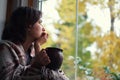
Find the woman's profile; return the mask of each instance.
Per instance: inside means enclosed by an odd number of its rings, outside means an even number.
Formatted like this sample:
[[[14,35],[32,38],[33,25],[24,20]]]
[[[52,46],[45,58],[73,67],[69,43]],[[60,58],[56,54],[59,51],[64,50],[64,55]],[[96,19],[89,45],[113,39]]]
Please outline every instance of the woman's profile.
[[[42,45],[47,42],[48,35],[45,29],[42,25],[42,19],[41,21],[42,13],[42,12],[38,10],[28,7],[20,7],[13,11],[13,12],[10,17],[8,24],[5,27],[2,34],[2,39],[0,42],[0,80],[66,80],[62,74],[60,73],[56,73],[53,71],[45,68],[45,66],[49,64],[51,62],[48,55],[46,53],[45,49],[41,49],[41,45]],[[31,51],[29,50],[32,44],[35,51],[34,52],[35,55],[32,59],[30,55]]]

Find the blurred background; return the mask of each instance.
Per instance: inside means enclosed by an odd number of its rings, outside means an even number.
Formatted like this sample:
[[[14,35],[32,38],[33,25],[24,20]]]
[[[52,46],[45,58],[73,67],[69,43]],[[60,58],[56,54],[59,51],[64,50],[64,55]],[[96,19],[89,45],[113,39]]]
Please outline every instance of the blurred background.
[[[12,11],[16,8],[20,6],[29,6],[37,9],[42,11],[43,15],[42,20],[43,20],[43,24],[49,34],[49,38],[47,43],[46,44],[42,46],[44,48],[50,46],[58,47],[63,49],[64,59],[64,60],[63,64],[61,68],[70,79],[71,80],[120,80],[120,1],[118,0],[1,0],[0,3],[0,35],[1,37],[1,33],[4,26],[7,22]]]

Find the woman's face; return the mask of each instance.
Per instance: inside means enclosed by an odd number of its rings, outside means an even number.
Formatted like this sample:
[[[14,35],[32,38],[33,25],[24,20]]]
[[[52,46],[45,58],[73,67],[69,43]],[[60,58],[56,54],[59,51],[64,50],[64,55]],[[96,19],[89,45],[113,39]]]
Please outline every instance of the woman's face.
[[[34,25],[30,27],[30,33],[29,33],[32,38],[34,39],[38,39],[42,34],[45,30],[41,23],[42,23],[42,20],[38,20]]]

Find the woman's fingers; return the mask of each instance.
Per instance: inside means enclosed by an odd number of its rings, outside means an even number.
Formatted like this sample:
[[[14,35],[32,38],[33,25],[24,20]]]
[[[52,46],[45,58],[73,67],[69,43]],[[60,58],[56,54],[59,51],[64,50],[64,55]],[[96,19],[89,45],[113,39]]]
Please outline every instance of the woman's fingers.
[[[45,43],[46,42],[47,42],[48,37],[48,33],[44,32],[43,32],[40,38],[39,40],[38,38],[38,40],[41,45]]]
[[[37,59],[36,59],[39,64],[43,66],[44,66],[50,63],[50,60],[47,54],[46,53],[45,49],[43,49],[36,55]]]
[[[46,53],[45,49],[42,49],[39,56],[42,57],[40,58],[45,60],[45,61],[49,63],[50,61],[50,60],[47,54]]]

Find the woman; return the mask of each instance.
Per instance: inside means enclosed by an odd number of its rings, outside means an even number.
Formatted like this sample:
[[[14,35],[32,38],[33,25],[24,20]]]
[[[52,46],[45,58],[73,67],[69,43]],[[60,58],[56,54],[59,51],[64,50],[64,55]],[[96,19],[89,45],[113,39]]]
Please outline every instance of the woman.
[[[45,30],[45,28],[40,24],[42,23],[41,19],[42,13],[39,11],[35,9],[27,7],[19,7],[13,12],[10,18],[10,20],[6,26],[3,31],[1,43],[0,41],[0,80],[66,80],[65,76],[59,72],[57,73],[51,70],[45,68],[45,64],[46,65],[50,63],[50,60],[46,53],[46,52],[44,49],[40,50],[40,46],[46,42],[48,37],[48,35]],[[30,48],[34,43],[35,57],[31,60],[30,54],[28,54]]]

